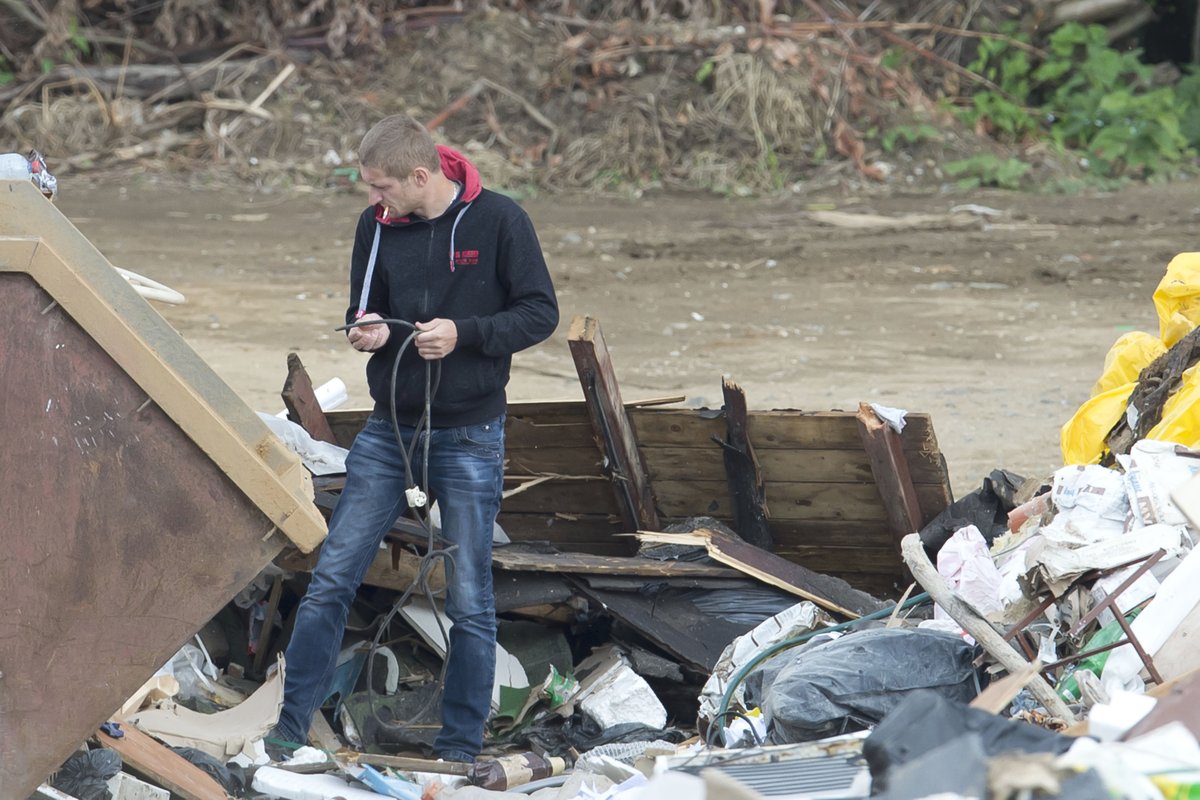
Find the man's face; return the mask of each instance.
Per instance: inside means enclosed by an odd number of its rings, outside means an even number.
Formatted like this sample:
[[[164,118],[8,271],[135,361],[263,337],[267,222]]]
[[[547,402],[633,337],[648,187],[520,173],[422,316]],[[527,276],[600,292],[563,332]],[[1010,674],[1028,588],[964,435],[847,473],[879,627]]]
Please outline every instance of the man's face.
[[[380,204],[384,206],[389,217],[404,217],[409,215],[420,206],[421,198],[417,183],[412,174],[403,179],[394,178],[378,168],[363,166],[360,171],[368,191],[369,203],[373,205]]]

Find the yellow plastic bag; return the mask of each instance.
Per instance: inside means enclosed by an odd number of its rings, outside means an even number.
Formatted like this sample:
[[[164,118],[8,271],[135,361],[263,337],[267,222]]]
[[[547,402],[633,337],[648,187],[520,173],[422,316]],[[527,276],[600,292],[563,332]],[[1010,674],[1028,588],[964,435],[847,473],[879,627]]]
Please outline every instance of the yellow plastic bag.
[[[1090,396],[1094,397],[1117,387],[1136,381],[1141,371],[1167,350],[1162,340],[1145,331],[1134,331],[1122,335],[1112,346],[1106,355],[1103,373],[1092,389]]]
[[[1160,322],[1160,339],[1169,348],[1200,324],[1200,252],[1179,253],[1169,264],[1166,273],[1153,294],[1153,298]]]
[[[1136,385],[1134,381],[1105,391],[1091,398],[1083,404],[1061,430],[1060,443],[1065,465],[1098,463],[1106,449],[1105,437],[1125,412],[1127,402]]]
[[[1193,448],[1200,444],[1200,369],[1198,364],[1183,372],[1181,384],[1168,398],[1164,405],[1162,418],[1158,424],[1147,433],[1147,438],[1157,439],[1172,442]]]

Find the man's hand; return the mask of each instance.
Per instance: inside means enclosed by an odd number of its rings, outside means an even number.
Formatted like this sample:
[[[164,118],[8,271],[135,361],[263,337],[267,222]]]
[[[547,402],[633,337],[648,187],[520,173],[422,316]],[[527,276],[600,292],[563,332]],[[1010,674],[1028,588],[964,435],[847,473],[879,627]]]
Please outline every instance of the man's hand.
[[[390,327],[386,324],[376,324],[350,328],[347,332],[347,337],[351,345],[357,350],[366,352],[378,350],[387,343],[390,333]],[[362,316],[357,322],[364,322],[382,319],[381,315],[374,313],[369,313]]]
[[[443,358],[455,349],[458,337],[456,324],[451,320],[436,318],[424,323],[417,322],[415,327],[420,332],[415,339],[418,355],[427,360],[434,360]]]

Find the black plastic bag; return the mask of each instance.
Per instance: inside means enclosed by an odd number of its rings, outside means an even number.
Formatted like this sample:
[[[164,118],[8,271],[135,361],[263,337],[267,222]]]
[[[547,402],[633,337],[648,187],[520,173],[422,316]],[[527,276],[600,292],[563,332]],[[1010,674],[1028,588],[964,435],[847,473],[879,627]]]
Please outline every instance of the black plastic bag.
[[[243,770],[235,765],[231,767],[222,763],[210,755],[196,748],[182,747],[171,747],[173,751],[217,781],[222,787],[226,793],[235,797],[242,797],[245,792],[245,775]]]
[[[102,748],[74,754],[62,765],[50,783],[52,787],[81,800],[111,800],[111,794],[106,783],[121,771],[123,764],[120,755],[115,751]]]
[[[936,689],[941,696],[966,703],[979,692],[973,663],[977,650],[959,636],[933,630],[884,628],[853,633],[802,651],[791,658],[765,692],[762,708],[767,721],[769,742],[775,744],[799,743],[866,728],[878,723],[912,691],[923,688]]]
[[[1024,722],[1010,720],[948,699],[936,691],[920,690],[911,693],[887,715],[864,742],[863,753],[871,769],[873,791],[890,788],[893,776],[912,771],[907,766],[923,759],[926,755],[949,743],[971,736],[977,737],[983,754],[988,757],[1009,753],[1044,753],[1063,754],[1076,740]]]
[[[1016,491],[1026,480],[1022,476],[1005,470],[995,469],[983,481],[981,488],[959,499],[946,508],[920,531],[920,539],[934,564],[937,553],[949,538],[958,530],[969,525],[975,525],[990,545],[996,536],[1001,535],[1007,530],[1008,514],[1015,506],[1014,496]]]

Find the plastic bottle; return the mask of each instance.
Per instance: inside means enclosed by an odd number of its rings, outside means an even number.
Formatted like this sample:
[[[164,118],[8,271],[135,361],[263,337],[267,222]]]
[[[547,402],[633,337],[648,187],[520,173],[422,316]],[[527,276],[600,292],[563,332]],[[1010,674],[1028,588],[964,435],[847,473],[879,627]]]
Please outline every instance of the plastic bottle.
[[[566,768],[566,762],[564,758],[549,756],[543,757],[531,752],[527,752],[487,761],[477,761],[471,765],[468,777],[471,784],[487,790],[502,791],[537,780],[561,774]]]

